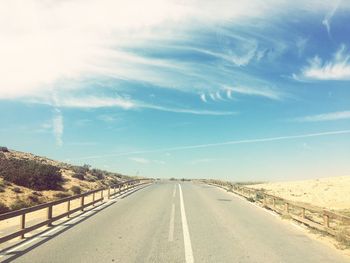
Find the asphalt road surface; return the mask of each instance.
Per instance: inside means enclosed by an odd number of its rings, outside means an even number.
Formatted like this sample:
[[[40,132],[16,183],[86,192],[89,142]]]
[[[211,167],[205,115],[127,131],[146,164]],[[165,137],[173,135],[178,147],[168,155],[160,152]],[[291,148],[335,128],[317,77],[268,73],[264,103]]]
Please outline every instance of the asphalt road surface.
[[[0,257],[0,261],[28,262],[32,263],[46,262],[124,262],[234,262],[303,262],[349,262],[348,258],[343,257],[338,251],[311,238],[288,221],[283,220],[252,204],[220,189],[210,186],[188,182],[159,182],[144,188],[122,199],[113,200],[100,207],[94,209],[64,224],[59,225],[39,236],[9,250],[6,255]]]

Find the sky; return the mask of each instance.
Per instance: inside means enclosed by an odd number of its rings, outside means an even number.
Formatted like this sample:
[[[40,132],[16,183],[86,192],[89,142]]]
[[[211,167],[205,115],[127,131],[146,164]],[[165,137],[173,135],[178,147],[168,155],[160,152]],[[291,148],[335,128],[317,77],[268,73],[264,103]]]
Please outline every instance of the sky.
[[[74,164],[89,164],[94,167],[130,175],[165,178],[215,178],[233,181],[266,181],[291,180],[350,175],[350,1],[304,0],[236,0],[198,1],[152,0],[148,1],[76,0],[65,1],[43,0],[1,0],[0,5],[0,145]]]

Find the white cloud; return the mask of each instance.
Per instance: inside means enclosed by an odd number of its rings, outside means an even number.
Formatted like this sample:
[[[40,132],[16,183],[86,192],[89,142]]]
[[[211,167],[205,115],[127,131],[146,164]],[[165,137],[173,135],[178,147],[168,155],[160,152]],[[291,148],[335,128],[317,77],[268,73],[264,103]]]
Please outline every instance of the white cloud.
[[[166,107],[154,105],[146,104],[140,104],[139,106],[140,108],[144,108],[162,111],[169,112],[180,113],[184,113],[198,115],[206,115],[219,116],[232,115],[236,115],[237,113],[238,112],[226,111],[213,111],[207,110],[187,109],[180,108]]]
[[[137,154],[141,154],[163,152],[171,152],[187,150],[194,149],[199,149],[231,145],[246,144],[260,143],[267,142],[271,142],[289,140],[294,140],[299,139],[319,137],[341,135],[350,134],[350,130],[338,130],[336,131],[330,131],[324,132],[310,133],[298,135],[292,135],[272,137],[249,139],[236,140],[213,143],[202,144],[183,146],[174,147],[151,150],[136,151],[132,152],[116,153],[106,154],[102,155],[88,156],[77,158],[70,158],[72,159],[79,160],[96,159],[110,157],[115,157],[128,156]]]
[[[62,146],[63,144],[63,138],[62,140],[63,132],[64,128],[63,117],[60,110],[56,108],[52,122],[53,134],[54,134],[57,146]]]
[[[68,108],[79,108],[83,109],[115,107],[120,108],[127,110],[148,109],[161,111],[168,112],[188,114],[201,115],[210,115],[217,116],[232,115],[236,115],[238,112],[226,111],[214,111],[202,109],[194,109],[180,108],[167,106],[163,106],[145,103],[128,99],[122,98],[116,98],[93,96],[89,96],[87,97],[56,97],[52,100],[30,100],[34,103],[45,104],[55,107]],[[108,117],[108,121],[112,121],[110,117]],[[107,121],[107,117],[101,120]]]
[[[335,112],[322,114],[314,115],[307,116],[294,119],[292,120],[299,122],[313,122],[332,121],[347,119],[350,119],[350,111],[341,111],[339,112]]]
[[[280,92],[274,89],[267,87],[258,87],[240,86],[236,86],[232,87],[226,86],[225,88],[227,91],[227,97],[229,98],[233,97],[231,95],[232,92],[239,94],[250,96],[256,96],[263,97],[274,100],[280,100],[282,99],[284,95]]]
[[[68,97],[60,100],[56,102],[56,105],[61,107],[74,108],[92,108],[113,107],[117,107],[125,109],[131,109],[136,107],[136,105],[131,101],[126,99],[120,98],[98,97],[94,96],[91,96],[87,97],[80,97],[82,98],[74,97]]]
[[[203,93],[204,94],[200,94],[200,98],[203,102],[207,103],[206,95]]]
[[[232,94],[232,89],[228,89],[230,88],[226,89],[226,95],[228,99],[233,99]]]
[[[158,165],[164,165],[165,163],[164,161],[160,160],[150,160],[145,158],[139,157],[130,157],[129,160],[130,160],[137,163],[142,164],[150,164],[152,163]]]
[[[149,164],[151,161],[147,159],[139,157],[133,157],[129,158],[129,160],[142,164]]]
[[[12,0],[10,1],[0,1],[0,98],[12,98],[38,96],[67,88],[60,84],[66,81],[80,81],[88,77],[103,77],[107,76],[121,79],[145,81],[169,87],[176,87],[183,83],[176,85],[168,79],[174,75],[163,73],[154,73],[153,67],[172,69],[174,74],[181,72],[190,73],[196,65],[177,64],[158,59],[148,59],[139,54],[131,54],[122,49],[132,45],[158,42],[162,41],[170,42],[174,40],[191,38],[193,30],[200,27],[210,27],[215,28],[228,22],[233,23],[252,18],[267,18],[279,14],[281,10],[305,10],[309,12],[317,12],[329,9],[333,1],[322,1],[310,0],[306,2],[301,0],[291,1],[270,0],[262,1],[258,0],[246,1],[242,0],[194,1],[151,0],[146,2],[138,1],[92,0],[86,1],[76,0],[68,1]],[[204,49],[200,51],[241,66],[247,65],[253,58],[261,59],[263,53],[259,52],[253,42],[239,47],[237,52],[225,52],[219,53]]]
[[[343,43],[337,51],[333,56],[331,60],[323,62],[319,56],[316,56],[309,60],[309,65],[302,69],[302,78],[320,80],[350,80],[350,54],[347,49],[347,48]],[[294,79],[295,78],[301,77],[294,75]]]
[[[215,94],[216,98],[219,100],[224,100],[221,95],[220,92],[221,91],[217,91]]]
[[[343,0],[338,0],[335,4],[333,8],[328,12],[322,21],[322,23],[325,27],[329,36],[330,38],[331,36],[331,29],[330,27],[331,21],[340,4],[342,1]]]

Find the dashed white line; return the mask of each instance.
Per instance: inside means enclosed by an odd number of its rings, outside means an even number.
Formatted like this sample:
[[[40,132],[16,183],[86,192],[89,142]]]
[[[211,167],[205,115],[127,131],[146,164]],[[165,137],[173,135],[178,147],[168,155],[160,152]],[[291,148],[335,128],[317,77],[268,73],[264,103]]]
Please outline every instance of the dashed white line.
[[[192,248],[189,231],[188,228],[187,219],[186,217],[184,204],[181,186],[182,185],[178,184],[179,188],[180,203],[180,207],[182,223],[183,235],[184,239],[185,257],[186,263],[193,263],[194,261]]]
[[[174,240],[174,225],[175,209],[175,205],[173,202],[172,207],[170,220],[169,229],[168,241],[171,242]]]

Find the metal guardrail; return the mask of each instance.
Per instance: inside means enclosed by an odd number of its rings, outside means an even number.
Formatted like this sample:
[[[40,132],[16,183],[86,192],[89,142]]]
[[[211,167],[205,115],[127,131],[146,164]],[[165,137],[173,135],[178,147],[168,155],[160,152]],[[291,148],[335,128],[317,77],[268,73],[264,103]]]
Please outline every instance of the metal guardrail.
[[[213,181],[209,180],[201,180],[201,182],[228,190],[248,199],[252,199],[261,203],[263,207],[270,209],[280,214],[290,216],[291,218],[308,226],[327,233],[335,237],[341,230],[334,226],[350,227],[350,217],[348,216],[342,215],[324,208],[304,203],[289,200],[276,196],[268,194],[260,190],[246,187],[227,182],[215,180]],[[350,241],[350,236],[345,233],[345,237]],[[313,218],[311,215],[312,214],[316,215]],[[321,220],[315,220],[315,218],[322,219]],[[307,213],[311,214],[307,215]]]
[[[107,199],[109,199],[113,196],[117,194],[132,188],[145,184],[149,183],[153,181],[152,179],[136,179],[118,183],[109,187],[101,188],[80,194],[41,204],[31,207],[0,214],[0,221],[20,216],[20,230],[14,232],[1,237],[0,238],[0,244],[10,240],[14,238],[19,237],[24,238],[25,234],[32,231],[45,226],[52,226],[53,222],[65,217],[69,217],[70,215],[79,211],[83,211],[87,207],[95,204],[104,200],[103,192],[107,190]],[[42,210],[43,209],[47,209],[47,215],[45,220],[32,226],[26,227],[26,214],[36,211]],[[63,213],[53,217],[53,207],[62,203],[67,203],[67,210]],[[71,209],[71,201],[75,200],[80,199],[80,206],[73,209]],[[88,203],[85,203],[85,198],[92,195],[92,201]],[[98,199],[95,195],[99,195]]]

